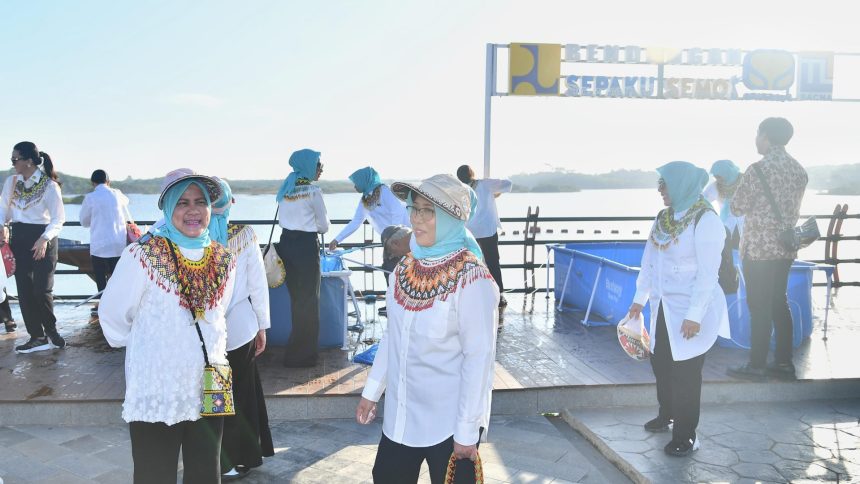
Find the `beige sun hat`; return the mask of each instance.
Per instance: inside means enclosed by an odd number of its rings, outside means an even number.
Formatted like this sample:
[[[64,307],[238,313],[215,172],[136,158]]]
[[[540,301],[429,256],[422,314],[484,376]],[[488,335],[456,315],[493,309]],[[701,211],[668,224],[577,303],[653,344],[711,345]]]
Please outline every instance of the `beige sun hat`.
[[[210,203],[213,203],[220,198],[222,191],[219,183],[215,178],[197,173],[190,169],[186,168],[182,168],[171,171],[167,174],[162,181],[160,194],[158,200],[158,208],[163,210],[163,203],[164,197],[167,191],[181,181],[192,179],[201,183],[205,186],[210,198]]]
[[[426,198],[432,203],[457,219],[464,221],[469,219],[471,208],[470,189],[451,174],[438,174],[424,180],[418,185],[405,182],[396,182],[391,185],[392,192],[402,200],[406,200],[410,192],[414,192]]]

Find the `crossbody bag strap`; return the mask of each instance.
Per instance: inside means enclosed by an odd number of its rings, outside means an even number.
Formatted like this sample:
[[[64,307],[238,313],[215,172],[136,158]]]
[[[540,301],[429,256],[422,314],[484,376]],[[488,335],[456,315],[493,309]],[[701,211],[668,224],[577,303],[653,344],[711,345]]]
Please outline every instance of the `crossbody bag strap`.
[[[279,203],[277,207],[276,205],[276,210],[270,232],[270,234],[267,245],[271,244],[275,227],[277,225],[278,219],[279,207]]]
[[[763,173],[758,165],[753,165],[753,168],[761,183],[763,187],[765,197],[768,201],[774,214],[781,225],[785,226],[784,220],[773,195],[771,191],[770,187]]]
[[[206,367],[211,366],[208,358],[208,354],[206,350],[205,343],[199,324],[196,320],[192,308],[188,308],[195,323],[195,327],[199,338],[201,342],[201,347],[203,354]],[[173,242],[166,238],[174,263],[178,275],[179,269],[178,257],[173,246]],[[177,283],[181,298],[182,291],[181,282],[180,284],[181,278],[177,278]]]

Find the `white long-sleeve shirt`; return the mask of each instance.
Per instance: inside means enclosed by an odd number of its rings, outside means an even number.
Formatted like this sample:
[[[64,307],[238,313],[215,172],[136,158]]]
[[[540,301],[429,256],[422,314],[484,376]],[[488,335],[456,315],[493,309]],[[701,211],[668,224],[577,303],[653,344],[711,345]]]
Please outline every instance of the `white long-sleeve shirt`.
[[[144,250],[142,244],[133,243],[123,253],[100,301],[99,308],[100,325],[107,341],[112,347],[126,347],[125,364],[126,391],[122,415],[124,421],[163,422],[169,426],[181,421],[194,421],[200,418],[204,361],[201,345],[189,309],[181,307],[176,288],[175,275],[171,275],[174,265],[168,250]],[[223,292],[214,307],[205,311],[205,320],[199,323],[211,364],[227,364],[226,353],[227,331],[225,315],[232,296],[235,277],[235,267],[231,262],[223,286]],[[201,260],[205,249],[180,249],[181,255],[190,260]]]
[[[18,174],[7,177],[0,198],[0,219],[3,223],[12,222],[31,224],[47,225],[41,237],[46,240],[50,240],[58,236],[65,221],[65,212],[60,187],[57,183],[45,175],[40,169],[36,169],[34,173],[26,180]],[[23,182],[23,191],[16,186],[19,181]]]
[[[499,291],[488,270],[471,252],[462,249],[438,260],[416,260],[410,254],[400,262],[390,277],[392,290],[387,292],[388,325],[381,342],[361,396],[375,402],[386,392],[383,431],[390,440],[412,447],[425,447],[437,444],[452,436],[457,443],[468,446],[478,442],[480,427],[488,428],[494,367]],[[442,277],[445,273],[457,276]]]
[[[92,192],[86,195],[82,204],[79,216],[81,226],[90,228],[90,253],[95,256],[106,258],[119,257],[127,245],[127,232],[126,228],[128,199],[121,191],[111,188],[104,184],[98,184]]]
[[[495,200],[496,194],[510,192],[512,188],[512,182],[508,180],[492,179],[482,179],[476,181],[474,187],[477,199],[477,207],[474,216],[468,221],[466,226],[476,238],[484,238],[491,237],[496,234],[501,225]]]
[[[725,229],[719,217],[711,210],[702,215],[697,224],[693,222],[677,237],[676,242],[661,250],[650,241],[646,242],[633,302],[643,305],[650,301],[650,319],[649,330],[652,352],[656,343],[658,307],[662,304],[673,360],[678,361],[688,360],[704,353],[713,345],[718,335],[729,338],[729,323],[725,295],[718,283],[718,275],[725,238]],[[701,324],[699,335],[685,340],[680,331],[684,319]],[[683,211],[674,215],[676,220],[680,219],[687,211]]]
[[[404,203],[393,194],[387,185],[381,185],[378,199],[373,207],[369,208],[360,199],[353,218],[334,239],[339,243],[343,241],[357,230],[365,220],[369,220],[373,230],[380,234],[390,225],[399,225],[412,226]]]
[[[743,216],[736,216],[730,209],[728,201],[721,197],[720,197],[716,181],[713,181],[705,187],[702,194],[705,199],[710,202],[715,202],[719,205],[716,209],[720,212],[720,218],[724,220],[724,224],[732,234],[737,227],[739,233],[742,234],[744,218]],[[724,209],[728,212],[725,214],[722,213]]]
[[[236,261],[236,274],[232,299],[227,312],[227,351],[231,351],[246,344],[256,337],[258,331],[270,328],[269,292],[262,255],[254,230],[249,226],[237,226],[231,225],[228,230],[228,246]]]
[[[288,195],[279,202],[278,218],[280,226],[284,229],[316,233],[326,233],[329,227],[329,223],[322,193],[319,187],[315,185],[303,185],[297,187],[292,195]]]

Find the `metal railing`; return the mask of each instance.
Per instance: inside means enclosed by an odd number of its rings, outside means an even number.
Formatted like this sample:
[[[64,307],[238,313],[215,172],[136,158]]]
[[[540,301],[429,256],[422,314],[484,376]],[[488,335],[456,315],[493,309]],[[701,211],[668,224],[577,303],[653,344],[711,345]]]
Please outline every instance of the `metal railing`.
[[[516,240],[499,240],[500,247],[519,246],[525,249],[532,247],[544,247],[551,244],[627,241],[625,242],[645,242],[645,231],[639,230],[630,231],[632,237],[622,237],[621,230],[607,228],[615,223],[646,222],[652,221],[654,217],[570,217],[540,216],[533,214],[525,217],[504,217],[500,220],[507,226],[519,223],[524,224],[523,237]],[[840,264],[860,264],[860,258],[836,258],[838,243],[845,241],[860,241],[860,235],[842,235],[841,230],[841,221],[852,219],[860,219],[860,214],[848,214],[836,209],[833,214],[814,215],[818,221],[828,220],[829,226],[827,232],[819,238],[816,244],[825,243],[825,256],[820,259],[809,259],[810,262],[831,264],[836,266],[837,277],[833,283],[833,287],[849,286],[860,286],[860,281],[852,280],[848,281],[838,279],[838,268]],[[514,287],[506,288],[506,292],[527,293],[547,291],[545,287],[537,287],[534,283],[534,271],[544,268],[549,271],[555,264],[530,260],[524,255],[522,262],[514,262],[506,261],[500,265],[503,270],[522,270],[524,275],[522,287]],[[531,231],[547,235],[546,224],[558,223],[575,224],[598,222],[606,227],[593,232],[618,236],[610,238],[589,238],[584,230],[577,230],[576,235],[581,237],[573,237],[567,232],[568,237],[550,238],[526,237]],[[371,229],[366,221],[364,225],[365,243],[343,243],[338,246],[345,249],[366,245],[373,241],[373,237],[379,237]],[[384,294],[385,290],[378,290],[365,280],[365,287],[356,287],[356,292],[361,296],[378,296]],[[232,220],[233,223],[255,226],[269,226],[273,223],[271,219]],[[365,266],[353,264],[345,267],[355,272],[371,274],[376,270]],[[57,269],[56,275],[88,274],[78,269]],[[59,299],[83,299],[90,295],[55,295]],[[345,225],[350,221],[346,219],[333,219],[331,225]],[[63,224],[70,227],[80,227],[80,222],[73,221]],[[139,221],[138,225],[151,225],[154,221]],[[801,216],[805,219],[810,216]]]

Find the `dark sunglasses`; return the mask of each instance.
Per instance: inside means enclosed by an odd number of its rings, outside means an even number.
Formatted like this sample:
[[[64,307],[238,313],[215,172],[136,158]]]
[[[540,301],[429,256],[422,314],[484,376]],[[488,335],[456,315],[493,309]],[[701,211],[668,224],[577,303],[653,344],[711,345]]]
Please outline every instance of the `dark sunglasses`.
[[[15,158],[17,157],[11,157],[10,159],[13,165],[20,161],[26,160],[26,158],[20,158],[22,157]]]

